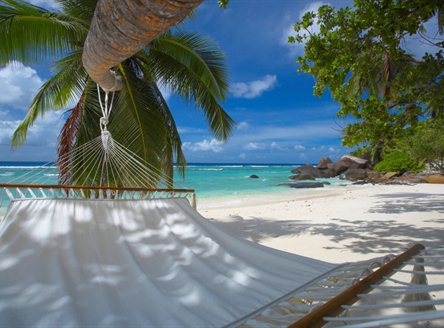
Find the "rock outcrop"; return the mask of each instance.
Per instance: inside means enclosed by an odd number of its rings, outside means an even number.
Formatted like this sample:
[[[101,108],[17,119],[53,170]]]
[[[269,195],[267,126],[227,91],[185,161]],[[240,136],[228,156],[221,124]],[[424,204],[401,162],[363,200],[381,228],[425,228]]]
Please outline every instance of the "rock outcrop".
[[[285,186],[287,187],[300,189],[301,188],[320,188],[324,187],[324,183],[320,182],[300,182],[296,183],[287,183],[277,185],[279,186]]]
[[[333,161],[328,157],[322,157],[318,163],[317,166],[317,168],[321,170],[328,169],[328,164],[333,164]]]
[[[338,174],[334,167],[334,165],[332,162],[331,164],[327,164],[327,168],[325,169],[319,170],[320,174],[320,177],[325,178],[332,178],[337,176]]]
[[[335,164],[334,162],[333,168],[336,172],[338,175],[348,170],[349,169],[365,169],[369,167],[369,163],[368,160],[349,155],[343,155]]]
[[[423,173],[412,173],[408,172],[401,175],[397,172],[378,172],[367,170],[367,177],[363,180],[363,183],[382,184],[405,184],[407,185],[419,183],[423,183],[428,176]]]
[[[387,172],[383,174],[381,178],[384,181],[389,180],[399,175],[397,172]]]
[[[319,178],[332,178],[337,176],[350,170],[345,176],[347,180],[349,175],[353,180],[364,179],[366,178],[366,172],[364,172],[369,166],[369,161],[365,159],[360,158],[349,155],[346,155],[341,157],[335,164],[329,157],[325,157],[321,158],[317,166],[315,167],[311,164],[307,164],[296,168],[291,171],[295,175],[288,178],[292,180],[309,180]],[[363,171],[355,171],[357,170],[365,170]]]
[[[341,180],[342,179],[345,179],[353,181],[363,180],[367,178],[367,171],[366,169],[356,168],[350,168],[340,175]]]
[[[365,169],[369,167],[369,161],[366,159],[364,159],[349,155],[343,155],[340,160],[344,162],[349,164],[349,168],[356,168]]]
[[[259,176],[252,174],[254,175],[250,175],[249,178],[255,179],[259,179]]]
[[[301,166],[294,169],[291,172],[296,175],[305,174],[307,174],[312,176],[315,178],[319,178],[320,176],[319,170],[311,165],[313,164],[308,164]]]
[[[312,175],[308,173],[301,173],[298,175],[293,175],[288,178],[291,180],[299,180],[297,181],[304,180],[315,180],[315,177]]]
[[[312,164],[307,164],[293,169],[292,172],[294,175],[289,177],[290,180],[300,181],[301,180],[314,180],[320,178],[330,178],[339,176],[342,179],[346,179],[352,181],[356,184],[372,183],[373,184],[404,184],[427,183],[440,183],[444,184],[444,175],[427,173],[428,172],[418,173],[405,173],[401,175],[397,172],[377,172],[373,171],[369,160],[349,155],[344,155],[338,161],[334,162],[328,157],[323,157],[315,168]],[[322,182],[308,182],[316,185],[294,184],[283,184],[293,188],[319,188],[318,183],[326,184]]]
[[[430,175],[428,176],[427,176],[422,179],[423,181],[424,182],[429,183],[440,184],[444,184],[444,175]]]

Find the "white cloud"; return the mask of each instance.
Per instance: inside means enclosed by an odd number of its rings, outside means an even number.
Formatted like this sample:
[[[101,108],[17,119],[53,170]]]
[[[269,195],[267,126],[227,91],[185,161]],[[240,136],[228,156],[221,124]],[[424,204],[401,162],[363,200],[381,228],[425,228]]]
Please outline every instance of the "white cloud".
[[[304,151],[306,149],[303,145],[297,144],[299,145],[295,145],[294,148],[296,151]]]
[[[246,158],[246,154],[245,153],[241,153],[240,155],[239,153],[239,159],[245,159]]]
[[[266,145],[262,143],[250,142],[248,144],[243,147],[247,150],[260,150],[265,149]]]
[[[235,83],[230,86],[230,91],[235,98],[243,98],[250,99],[258,97],[264,92],[273,89],[277,83],[277,76],[267,74],[262,79],[249,82],[241,82]]]
[[[30,146],[37,150],[33,152],[28,150],[27,153],[28,159],[32,159],[36,155],[40,155],[40,153],[51,153],[53,158],[58,137],[63,121],[62,116],[60,112],[48,112],[43,118],[39,118],[28,131],[27,135],[27,139],[23,147]],[[0,145],[9,147],[10,145],[13,133],[21,122],[21,120],[0,120]],[[20,152],[22,148],[18,148],[17,152]],[[53,159],[52,157],[47,159]]]
[[[222,151],[224,149],[220,146],[224,143],[221,141],[214,139],[209,140],[205,139],[201,141],[193,143],[189,142],[184,142],[183,144],[183,148],[192,151],[196,152],[201,151],[211,151],[217,153]]]
[[[52,0],[30,0],[29,2],[37,6],[42,7],[48,9],[58,9],[59,7],[58,3]]]
[[[8,106],[25,110],[29,107],[33,98],[42,84],[43,84],[43,80],[38,76],[37,72],[33,68],[26,66],[19,62],[9,62],[7,65],[0,69],[0,103]]]
[[[270,149],[274,150],[278,150],[281,151],[286,149],[277,143],[278,142],[273,141],[272,143],[271,141],[270,148]]]
[[[181,134],[203,134],[208,132],[208,130],[199,128],[189,127],[178,127],[178,132]]]
[[[4,145],[9,144],[12,136],[15,130],[20,123],[20,120],[10,121],[9,121],[4,120],[0,121],[0,144]]]
[[[264,143],[252,142],[247,143],[243,148],[250,151],[257,150],[264,150],[268,149],[269,150],[277,150],[281,151],[286,150],[286,147],[284,147],[275,141],[272,141],[272,142],[268,144]]]
[[[317,13],[319,8],[324,5],[331,5],[327,2],[318,1],[314,1],[316,2],[311,2],[307,5],[299,12],[299,16],[293,20],[290,26],[285,28],[282,34],[281,39],[281,43],[289,48],[291,55],[303,55],[304,51],[305,43],[306,42],[289,44],[288,39],[289,36],[294,36],[297,34],[294,30],[294,25],[297,21],[301,21],[304,15],[308,12],[312,12]],[[315,17],[315,22],[309,29],[311,34],[316,34],[320,32],[320,27],[317,23]],[[307,36],[309,34],[301,31],[302,35]]]
[[[247,130],[250,126],[251,125],[247,122],[243,121],[241,122],[240,122],[236,124],[236,128],[239,130]]]

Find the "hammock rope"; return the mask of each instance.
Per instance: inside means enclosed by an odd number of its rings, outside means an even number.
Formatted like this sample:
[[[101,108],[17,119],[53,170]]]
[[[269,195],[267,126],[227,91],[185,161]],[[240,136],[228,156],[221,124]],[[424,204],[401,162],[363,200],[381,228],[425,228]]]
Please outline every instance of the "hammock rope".
[[[100,135],[95,138],[75,147],[68,153],[59,157],[55,165],[51,162],[36,167],[2,185],[3,189],[1,203],[6,197],[11,200],[15,199],[60,197],[65,198],[83,198],[87,197],[104,198],[116,198],[120,195],[125,199],[143,199],[155,197],[174,197],[180,194],[190,199],[191,204],[196,208],[195,190],[185,189],[162,189],[163,186],[170,186],[177,185],[173,179],[158,167],[146,161],[134,152],[129,149],[136,140],[137,127],[135,126],[125,132],[125,138],[132,141],[126,147],[114,139],[108,129],[116,92],[101,91],[101,87],[97,85],[97,94],[102,115],[99,121]],[[55,176],[59,186],[55,185]],[[85,187],[80,191],[77,187]]]
[[[392,256],[355,263],[348,263],[336,268],[306,285],[293,291],[279,299],[227,326],[248,328],[257,327],[278,327],[287,326],[296,328],[325,327],[369,328],[395,324],[425,322],[427,326],[434,322],[440,328],[444,322],[444,287],[442,283],[444,260],[444,247],[425,248],[418,243],[397,257]],[[433,262],[418,262],[411,259],[431,258]],[[431,282],[424,278],[426,274],[433,274],[429,278]]]
[[[69,153],[58,158],[57,163],[60,173],[58,177],[58,182],[63,185],[100,186],[113,187],[129,187],[154,188],[160,183],[173,186],[174,180],[159,168],[149,163],[132,151],[115,140],[108,129],[109,121],[113,105],[115,92],[102,92],[97,85],[98,98],[102,113],[99,123],[101,132],[99,136],[83,144],[77,146]],[[57,169],[53,163],[47,163],[31,170],[20,176],[14,178],[8,182],[24,184],[33,183],[41,184],[48,183],[57,173]],[[134,140],[133,136],[138,132],[132,129],[128,133],[128,140]]]

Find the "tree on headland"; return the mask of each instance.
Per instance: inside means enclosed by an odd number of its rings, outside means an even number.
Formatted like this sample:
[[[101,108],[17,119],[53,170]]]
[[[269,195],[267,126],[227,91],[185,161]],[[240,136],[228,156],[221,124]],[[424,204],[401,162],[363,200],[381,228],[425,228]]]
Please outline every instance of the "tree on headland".
[[[115,140],[145,160],[156,170],[171,175],[174,159],[182,173],[186,163],[179,133],[170,110],[160,90],[164,84],[175,93],[202,110],[213,134],[220,140],[226,139],[230,133],[233,122],[220,104],[225,98],[228,88],[226,69],[223,54],[212,41],[199,35],[179,31],[174,33],[167,33],[157,38],[140,51],[120,64],[115,70],[123,77],[123,89],[115,94],[109,129]],[[13,135],[13,145],[18,146],[25,142],[28,129],[38,117],[49,111],[70,107],[67,120],[60,134],[58,153],[62,157],[100,134],[99,121],[101,114],[95,82],[88,76],[82,64],[82,52],[96,5],[97,0],[59,0],[59,10],[53,12],[20,0],[1,0],[0,5],[0,66],[12,61],[32,64],[52,60],[54,73],[42,86],[33,100],[26,116]],[[114,119],[119,124],[111,124]],[[69,183],[82,183],[76,180]]]
[[[400,143],[400,147],[415,160],[427,163],[431,169],[439,171],[444,174],[444,118],[439,118],[433,120],[421,122],[416,129],[414,133],[410,135]]]
[[[289,42],[305,43],[304,55],[298,58],[299,71],[311,74],[315,78],[314,95],[322,95],[328,88],[334,100],[340,104],[339,117],[350,117],[352,122],[344,129],[343,145],[353,147],[367,147],[375,161],[380,161],[386,149],[395,147],[399,140],[413,133],[419,122],[433,120],[444,116],[444,40],[443,36],[444,22],[444,2],[440,0],[416,0],[408,1],[386,0],[355,0],[352,8],[347,7],[338,9],[328,5],[321,6],[317,13],[309,12],[304,15],[301,21],[294,25],[295,35],[289,38]],[[413,35],[429,47],[430,51],[419,58],[405,46]],[[435,28],[438,32],[431,37],[429,32]]]

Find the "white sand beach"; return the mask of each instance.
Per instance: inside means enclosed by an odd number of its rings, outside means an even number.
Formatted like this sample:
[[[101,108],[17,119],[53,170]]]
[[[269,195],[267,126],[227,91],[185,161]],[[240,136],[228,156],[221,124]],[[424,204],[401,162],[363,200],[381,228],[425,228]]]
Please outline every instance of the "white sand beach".
[[[444,185],[434,184],[418,184],[413,186],[403,185],[371,185],[339,187],[334,189],[287,190],[281,193],[257,196],[201,200],[198,204],[198,209],[201,214],[221,227],[245,238],[264,245],[286,251],[331,262],[342,262],[366,259],[390,253],[398,253],[413,243],[422,243],[426,246],[444,245]]]

